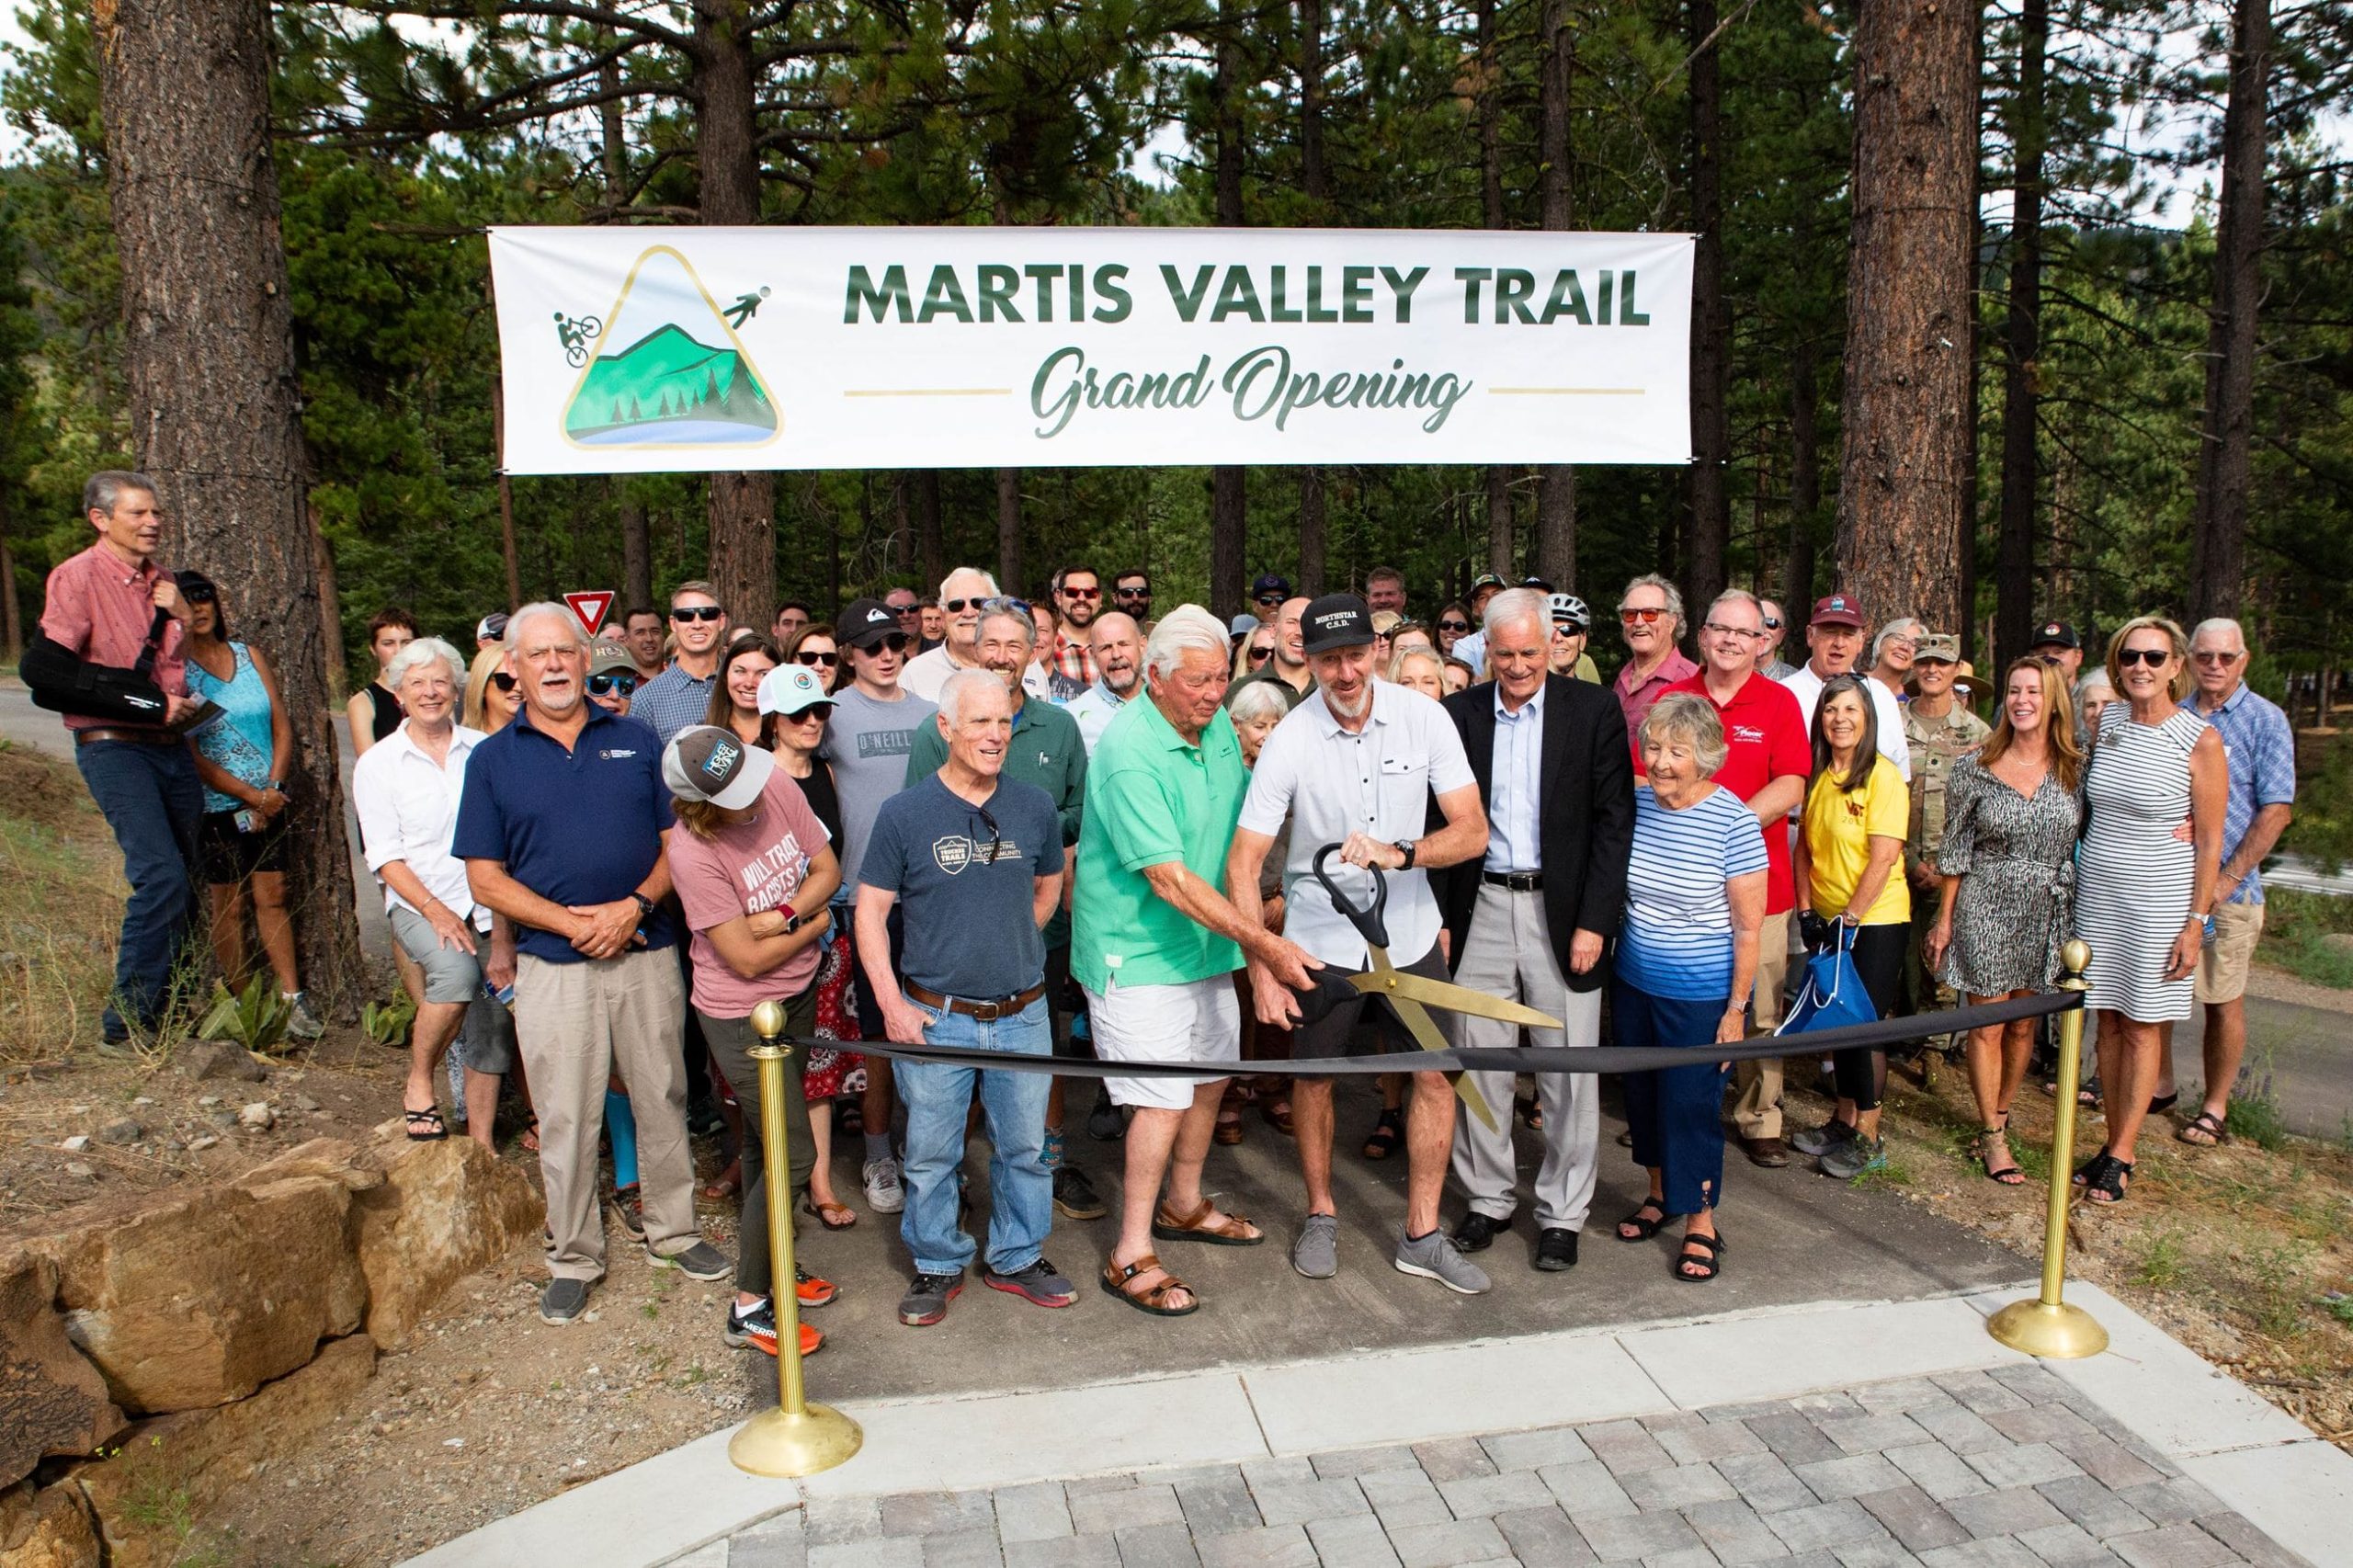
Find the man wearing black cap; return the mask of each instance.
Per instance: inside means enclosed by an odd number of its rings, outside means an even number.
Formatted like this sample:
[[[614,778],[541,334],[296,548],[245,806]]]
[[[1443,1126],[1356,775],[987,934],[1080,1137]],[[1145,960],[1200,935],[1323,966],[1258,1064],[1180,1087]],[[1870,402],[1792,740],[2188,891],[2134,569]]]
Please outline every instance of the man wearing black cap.
[[[1279,606],[1291,596],[1290,585],[1286,578],[1273,572],[1258,574],[1251,585],[1251,599],[1260,621],[1272,621]]]
[[[2029,649],[2030,654],[2051,659],[2059,664],[2071,688],[2079,673],[2083,658],[2082,643],[2076,630],[2064,621],[2049,620],[2037,627]]]
[[[1474,629],[1467,635],[1458,639],[1450,654],[1469,665],[1479,678],[1486,678],[1483,618],[1488,603],[1508,585],[1495,573],[1484,573],[1474,578],[1466,602]],[[1548,585],[1540,591],[1550,593]]]
[[[1284,873],[1285,936],[1323,964],[1354,973],[1369,964],[1368,941],[1336,908],[1313,869],[1320,848],[1341,846],[1327,869],[1349,899],[1362,905],[1372,898],[1372,878],[1349,868],[1379,868],[1389,881],[1385,913],[1392,956],[1402,969],[1442,980],[1449,975],[1439,940],[1442,921],[1427,873],[1484,853],[1488,824],[1460,735],[1438,703],[1417,692],[1375,679],[1371,614],[1363,600],[1345,593],[1317,598],[1305,608],[1303,646],[1318,685],[1270,733],[1258,757],[1227,862],[1227,892],[1246,923],[1260,920],[1259,879],[1266,856],[1288,820],[1291,832]],[[1416,1072],[1407,1127],[1408,1209],[1393,1261],[1399,1271],[1430,1278],[1462,1294],[1483,1292],[1490,1281],[1439,1229],[1439,1199],[1452,1142],[1453,1089],[1443,1074]],[[1307,1219],[1291,1255],[1294,1268],[1309,1278],[1329,1278],[1337,1272],[1337,1220],[1330,1176],[1334,1114],[1331,1079],[1301,1078],[1292,1088],[1294,1127],[1307,1192]],[[1313,1058],[1343,1052],[1363,1010],[1359,996],[1311,1023],[1301,1023],[1298,998],[1255,960],[1251,981],[1260,1020],[1295,1028],[1295,1055]],[[1433,793],[1446,823],[1438,832],[1424,834]]]

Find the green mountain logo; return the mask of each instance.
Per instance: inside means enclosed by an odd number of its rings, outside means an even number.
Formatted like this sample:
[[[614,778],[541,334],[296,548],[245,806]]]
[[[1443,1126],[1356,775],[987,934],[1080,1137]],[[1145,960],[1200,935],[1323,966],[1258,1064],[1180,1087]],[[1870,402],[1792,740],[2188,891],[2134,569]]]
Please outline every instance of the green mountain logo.
[[[603,350],[586,366],[563,412],[563,432],[574,443],[585,446],[639,448],[758,446],[774,439],[781,425],[769,389],[716,303],[680,252],[666,245],[651,247],[640,256],[607,319],[600,343],[623,347]]]

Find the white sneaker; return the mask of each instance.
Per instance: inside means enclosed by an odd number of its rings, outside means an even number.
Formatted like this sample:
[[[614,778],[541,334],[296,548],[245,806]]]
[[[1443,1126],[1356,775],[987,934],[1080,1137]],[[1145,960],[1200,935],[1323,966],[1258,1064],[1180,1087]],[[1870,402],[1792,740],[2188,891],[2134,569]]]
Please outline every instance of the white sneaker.
[[[870,1208],[878,1214],[897,1214],[904,1209],[904,1199],[898,1161],[892,1156],[865,1162],[862,1170],[863,1186]]]

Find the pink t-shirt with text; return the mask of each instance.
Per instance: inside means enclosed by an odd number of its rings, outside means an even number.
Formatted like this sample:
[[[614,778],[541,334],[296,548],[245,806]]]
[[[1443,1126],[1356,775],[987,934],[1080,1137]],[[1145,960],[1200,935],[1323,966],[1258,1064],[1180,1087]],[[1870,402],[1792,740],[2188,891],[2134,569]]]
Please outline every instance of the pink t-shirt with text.
[[[785,906],[806,881],[813,856],[827,846],[827,835],[796,782],[779,768],[764,787],[754,818],[702,840],[679,824],[666,834],[668,865],[690,929],[694,1007],[714,1017],[741,1018],[764,1000],[786,1000],[809,986],[822,958],[818,944],[810,942],[777,969],[749,980],[737,975],[719,953],[707,933],[729,920]]]

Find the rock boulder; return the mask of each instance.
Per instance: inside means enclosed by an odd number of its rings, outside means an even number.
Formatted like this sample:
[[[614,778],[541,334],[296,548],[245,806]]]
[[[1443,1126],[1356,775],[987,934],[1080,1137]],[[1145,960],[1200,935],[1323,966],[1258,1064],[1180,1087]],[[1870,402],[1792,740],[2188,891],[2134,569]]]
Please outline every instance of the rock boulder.
[[[369,1287],[367,1330],[380,1344],[394,1348],[406,1342],[420,1319],[454,1282],[504,1255],[518,1239],[536,1234],[544,1219],[543,1203],[520,1167],[498,1158],[470,1137],[410,1142],[392,1122],[374,1147],[386,1170],[383,1185],[357,1195],[358,1259]]]
[[[0,1503],[0,1568],[101,1568],[100,1542],[80,1488],[69,1482],[31,1492],[28,1485]]]
[[[109,1398],[105,1380],[71,1343],[55,1304],[58,1278],[54,1261],[23,1248],[0,1256],[0,1486],[26,1477],[43,1456],[88,1455],[123,1428],[125,1417]]]

